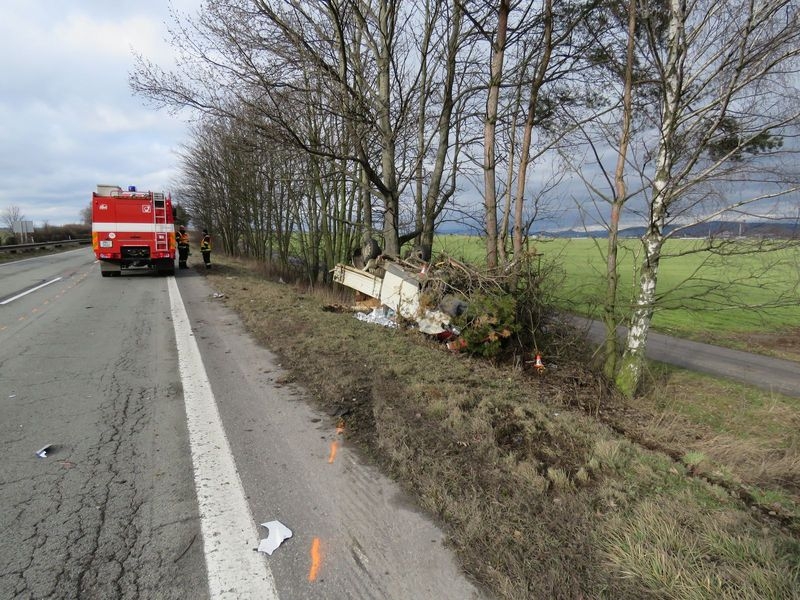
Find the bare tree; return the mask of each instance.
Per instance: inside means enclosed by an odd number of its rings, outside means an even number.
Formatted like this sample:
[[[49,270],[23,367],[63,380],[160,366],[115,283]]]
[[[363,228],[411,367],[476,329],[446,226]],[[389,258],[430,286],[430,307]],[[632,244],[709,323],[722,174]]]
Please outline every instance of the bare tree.
[[[648,184],[645,189],[647,226],[643,239],[637,296],[634,301],[625,349],[616,378],[617,386],[631,396],[638,390],[651,320],[659,298],[656,292],[659,267],[666,239],[680,230],[680,224],[695,223],[737,213],[755,215],[770,209],[763,202],[798,191],[796,171],[784,160],[789,154],[783,144],[794,136],[798,123],[798,57],[800,53],[800,21],[797,2],[785,0],[714,2],[710,0],[670,0],[663,5],[648,4],[640,16],[646,30],[651,70],[656,73],[657,109],[649,117],[654,128],[640,143],[638,176]],[[720,186],[733,182],[740,188],[730,198],[719,194]],[[671,233],[664,229],[670,221],[679,225]]]
[[[649,327],[655,311],[683,306],[702,295],[704,302],[724,310],[745,307],[729,293],[738,284],[765,286],[770,260],[765,253],[762,273],[737,273],[728,281],[700,273],[728,256],[781,249],[785,241],[756,240],[752,243],[710,237],[688,249],[682,244],[677,253],[702,252],[701,266],[675,288],[657,291],[660,260],[676,253],[665,245],[669,239],[698,224],[724,218],[771,218],[778,200],[797,193],[796,138],[798,123],[798,4],[786,1],[717,3],[698,0],[659,3],[608,1],[596,15],[595,43],[589,59],[593,64],[592,78],[603,91],[595,118],[579,127],[588,144],[585,156],[571,161],[593,198],[605,201],[595,210],[608,231],[603,319],[605,323],[604,371],[625,394],[634,395],[639,387]],[[635,286],[631,299],[621,299],[618,285],[619,226],[623,213],[648,224],[636,255]],[[617,325],[629,325],[621,360],[617,343]],[[789,299],[776,297],[769,305],[778,306]]]
[[[81,222],[86,225],[92,225],[92,207],[91,203],[82,209],[79,214]]]
[[[620,219],[625,205],[630,198],[626,176],[630,142],[634,118],[634,85],[641,85],[642,74],[638,68],[637,39],[637,0],[625,2],[609,2],[593,16],[594,25],[591,29],[593,38],[590,75],[595,82],[602,81],[606,90],[611,90],[608,104],[604,103],[589,128],[582,125],[578,128],[586,138],[593,160],[587,161],[590,169],[599,169],[602,174],[601,180],[607,184],[608,192],[604,192],[583,173],[583,165],[576,168],[591,194],[608,203],[609,213],[605,226],[607,233],[606,253],[605,290],[603,301],[603,320],[606,331],[602,360],[604,374],[611,380],[615,378],[619,353],[617,329],[620,324],[620,313],[618,305],[618,285],[619,279],[618,260]],[[615,160],[607,166],[601,157],[604,147],[615,148]],[[620,95],[619,102],[613,95],[616,89]],[[609,115],[618,114],[618,119]]]
[[[1,218],[3,223],[13,232],[16,224],[25,220],[25,217],[20,207],[16,205],[10,205],[3,210]]]
[[[592,40],[585,31],[586,17],[596,9],[595,2],[554,2],[464,2],[470,9],[467,13],[480,40],[487,43],[488,49],[482,56],[489,66],[486,82],[486,104],[483,113],[482,154],[481,158],[487,264],[492,268],[505,261],[510,250],[519,255],[526,243],[529,228],[540,207],[533,203],[553,183],[553,173],[540,171],[532,178],[534,162],[552,152],[569,129],[576,126],[562,114],[568,106],[584,102],[581,91],[566,82],[586,67],[585,55]],[[513,222],[513,246],[506,245]]]
[[[497,11],[496,25],[491,40],[490,69],[484,128],[483,164],[484,174],[484,197],[486,236],[486,261],[488,269],[495,269],[498,265],[497,251],[498,237],[496,182],[496,157],[495,142],[501,84],[503,80],[503,71],[508,31],[508,22],[511,5],[510,0],[499,0]]]
[[[420,96],[418,124],[418,147],[425,150],[419,153],[416,169],[418,207],[416,220],[420,246],[425,260],[430,258],[437,221],[455,192],[461,148],[460,128],[454,123],[462,118],[458,111],[456,92],[456,79],[459,74],[457,58],[463,44],[463,9],[458,0],[448,4],[434,0],[426,0],[425,5],[428,16],[425,21],[428,25],[421,54],[420,85],[423,92]],[[438,99],[438,109],[435,114],[434,138],[426,131],[431,120],[428,105],[434,94]],[[439,63],[444,64],[444,73],[440,84],[430,71]],[[436,24],[444,24],[440,34],[443,44],[431,43]],[[424,162],[429,153],[434,155],[429,176],[424,176]],[[441,18],[435,17],[434,11],[443,11]]]
[[[130,80],[135,91],[169,106],[190,106],[210,114],[235,118],[235,107],[245,106],[254,126],[281,130],[280,141],[331,163],[323,172],[346,165],[365,202],[378,197],[386,253],[399,254],[401,241],[401,202],[429,152],[434,152],[433,172],[427,180],[429,202],[421,220],[435,219],[442,199],[453,192],[442,192],[443,170],[453,164],[452,105],[453,70],[459,66],[454,57],[461,39],[458,3],[434,3],[427,23],[416,10],[418,2],[290,0],[225,0],[208,6],[200,20],[183,24],[173,38],[185,54],[192,69],[178,74],[166,73],[142,58]],[[316,135],[298,115],[314,112],[329,133],[337,126],[340,135]],[[413,134],[416,122],[432,120],[440,126],[422,140]],[[439,99],[428,113],[419,114],[420,98],[435,96]],[[422,79],[418,67],[424,57],[437,66]],[[371,230],[372,205],[364,206],[361,215],[369,220],[363,228]],[[418,236],[420,231],[411,231],[406,237]]]
[[[628,187],[625,178],[633,115],[633,101],[635,42],[637,19],[637,0],[629,0],[627,4],[627,24],[625,54],[622,72],[622,105],[621,126],[617,150],[617,157],[614,173],[614,182],[608,230],[606,273],[607,278],[603,318],[606,330],[605,347],[603,365],[605,375],[611,380],[616,375],[618,350],[617,328],[619,324],[617,317],[617,303],[619,275],[618,270],[618,252],[620,219],[623,208],[628,199]]]

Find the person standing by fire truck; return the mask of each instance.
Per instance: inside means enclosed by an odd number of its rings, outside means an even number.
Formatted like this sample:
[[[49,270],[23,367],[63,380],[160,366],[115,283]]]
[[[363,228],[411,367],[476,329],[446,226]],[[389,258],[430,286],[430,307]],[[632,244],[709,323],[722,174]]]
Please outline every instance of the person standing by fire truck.
[[[204,263],[207,269],[211,269],[211,238],[207,230],[205,228],[203,231],[203,237],[201,241],[200,248]]]
[[[176,238],[179,257],[179,268],[183,269],[188,268],[187,261],[189,254],[189,237],[183,225],[180,225]]]

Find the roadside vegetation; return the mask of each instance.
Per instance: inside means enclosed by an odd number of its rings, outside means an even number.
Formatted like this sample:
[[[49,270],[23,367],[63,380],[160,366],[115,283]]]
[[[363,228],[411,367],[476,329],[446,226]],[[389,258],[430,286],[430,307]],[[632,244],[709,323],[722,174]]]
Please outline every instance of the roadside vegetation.
[[[613,392],[589,369],[577,343],[541,372],[453,352],[415,330],[382,328],[329,309],[352,301],[352,294],[285,284],[258,264],[218,255],[208,281],[260,342],[280,355],[294,382],[308,390],[322,411],[344,423],[346,439],[403,485],[421,507],[443,524],[465,571],[496,598],[799,598],[800,590],[800,406],[799,401],[653,364],[646,371],[646,392],[634,403]]]
[[[601,315],[606,337],[597,357],[608,382],[631,399],[643,384],[648,336],[653,317],[676,304],[688,306],[698,293],[714,296],[731,311],[729,288],[707,269],[703,279],[691,276],[666,296],[660,278],[676,239],[702,229],[709,231],[708,247],[717,259],[735,261],[741,252],[725,233],[711,235],[711,222],[772,221],[783,227],[796,218],[797,181],[796,138],[800,28],[797,3],[790,0],[638,3],[633,1],[567,2],[364,1],[220,0],[192,14],[175,13],[174,51],[182,58],[172,70],[140,55],[130,76],[131,90],[159,106],[194,112],[192,139],[181,152],[182,174],[178,192],[194,222],[212,230],[221,249],[268,262],[295,260],[288,250],[293,234],[304,233],[303,263],[311,283],[323,279],[335,263],[349,260],[357,249],[376,247],[396,258],[410,241],[424,260],[430,259],[435,233],[444,222],[472,222],[484,243],[483,262],[490,272],[507,272],[523,252],[535,222],[581,219],[587,229],[604,230]],[[764,266],[753,274],[763,283],[787,240],[768,234],[745,251],[763,258]],[[619,232],[626,222],[641,228],[634,254]],[[622,288],[626,260],[635,266],[635,276]],[[624,340],[616,334],[621,324],[628,328]]]

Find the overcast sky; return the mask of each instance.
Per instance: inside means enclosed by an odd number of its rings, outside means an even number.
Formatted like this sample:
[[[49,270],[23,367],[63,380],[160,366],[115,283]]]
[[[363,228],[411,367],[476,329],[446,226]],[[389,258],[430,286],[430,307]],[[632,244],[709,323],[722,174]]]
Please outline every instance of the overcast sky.
[[[171,63],[172,50],[166,42],[170,3],[164,0],[0,0],[0,124],[0,213],[10,206],[17,206],[26,219],[34,221],[36,227],[80,222],[80,211],[87,206],[98,183],[168,191],[177,174],[177,150],[186,138],[186,115],[174,116],[146,105],[143,99],[132,94],[127,81],[137,52],[166,67]],[[195,11],[201,0],[173,0],[172,4],[180,11]]]
[[[0,198],[0,215],[10,206],[18,207],[25,219],[33,221],[36,227],[80,222],[80,211],[88,206],[97,184],[131,185],[158,191],[173,189],[178,177],[178,150],[187,139],[189,113],[172,114],[152,107],[130,91],[128,81],[137,53],[168,69],[172,63],[173,50],[167,42],[171,6],[183,13],[195,14],[203,0],[0,0]],[[575,200],[587,197],[584,187],[575,177],[550,194],[559,209],[540,217],[539,227],[580,227],[582,220],[575,208]],[[797,214],[797,198],[779,201],[783,208],[773,212]]]

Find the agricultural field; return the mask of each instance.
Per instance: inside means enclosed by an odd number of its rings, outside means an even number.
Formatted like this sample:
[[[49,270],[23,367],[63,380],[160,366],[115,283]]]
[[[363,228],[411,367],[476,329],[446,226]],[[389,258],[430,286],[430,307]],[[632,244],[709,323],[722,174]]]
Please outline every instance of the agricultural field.
[[[800,358],[800,348],[794,340],[800,336],[800,248],[794,247],[772,252],[734,254],[730,256],[694,251],[703,248],[704,240],[676,239],[667,242],[661,263],[657,291],[661,300],[653,321],[654,329],[677,336],[769,353],[770,344],[780,347],[775,353],[790,358]],[[550,273],[548,280],[554,287],[552,294],[563,308],[582,315],[597,317],[602,309],[605,281],[606,239],[546,239],[531,241],[530,249],[540,255],[542,268]],[[623,311],[634,299],[639,255],[638,240],[623,240],[619,256],[619,301]],[[471,262],[483,261],[484,241],[476,237],[450,235],[438,237],[435,251]],[[742,241],[738,251],[747,252]]]

